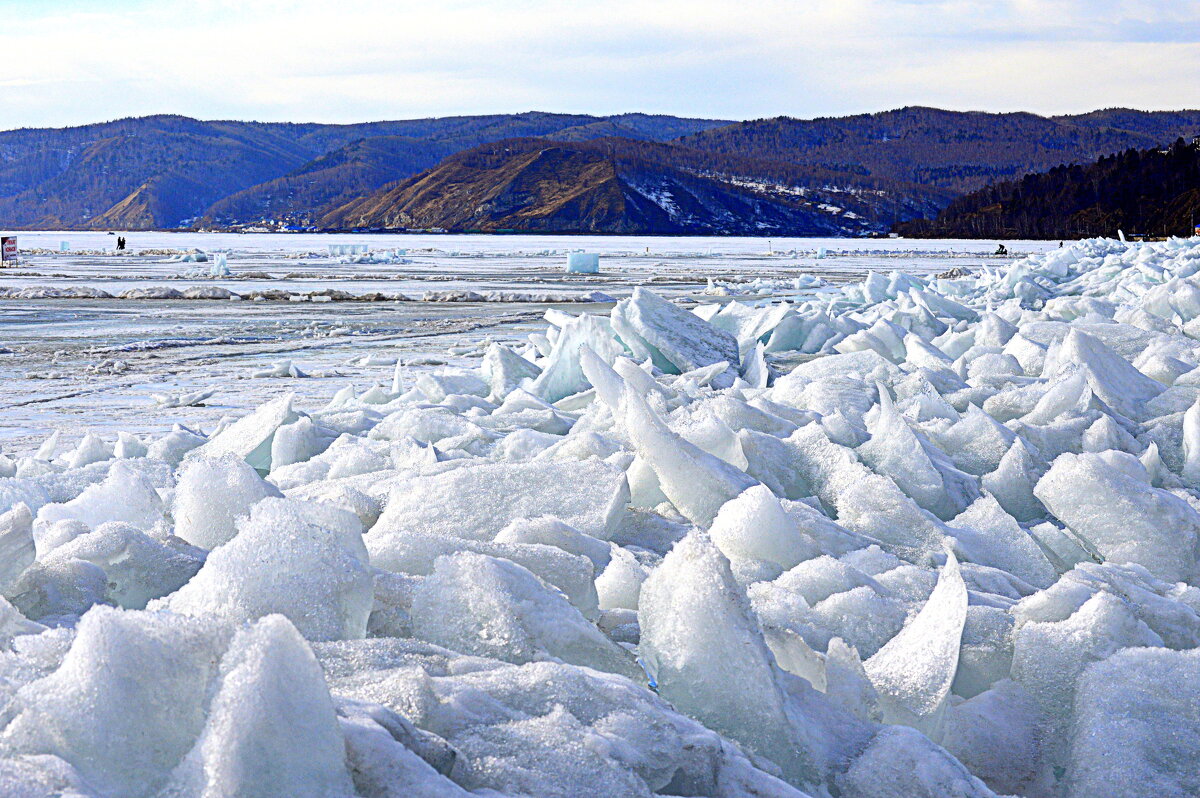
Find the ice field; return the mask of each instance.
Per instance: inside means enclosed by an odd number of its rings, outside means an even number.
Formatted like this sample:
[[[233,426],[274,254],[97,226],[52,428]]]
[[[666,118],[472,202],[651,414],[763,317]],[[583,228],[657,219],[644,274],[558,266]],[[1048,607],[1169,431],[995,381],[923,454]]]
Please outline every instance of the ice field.
[[[181,238],[131,243],[163,254],[116,256],[60,251],[53,233],[21,268],[0,273],[0,380],[0,796],[603,796],[910,798],[1197,796],[1200,784],[1200,240],[1010,245],[1019,258],[991,259],[989,243],[626,239],[370,238],[378,263],[343,262],[322,237],[195,237],[209,253],[225,248],[230,275],[182,274],[212,262],[168,261]],[[128,288],[223,288],[241,299],[120,298]],[[562,274],[568,248],[601,252],[599,276]],[[347,295],[312,302],[327,287]]]
[[[348,381],[390,383],[394,360],[419,368],[447,363],[476,365],[488,338],[512,342],[537,329],[548,299],[588,300],[627,297],[635,285],[648,285],[664,296],[705,301],[710,277],[716,293],[765,292],[765,296],[791,296],[796,279],[857,280],[869,269],[911,268],[926,272],[1009,262],[991,257],[994,243],[959,242],[629,237],[129,233],[129,251],[115,254],[115,237],[99,233],[19,233],[23,262],[0,275],[0,452],[35,448],[50,430],[60,427],[161,434],[175,421],[205,428],[230,412],[246,412],[267,399],[295,390],[299,407],[316,407]],[[179,408],[170,419],[157,411],[156,395],[176,397],[216,389],[204,406]],[[566,275],[567,252],[583,249],[602,255],[600,275]],[[254,377],[290,359],[309,379]],[[170,291],[213,299],[119,299],[121,294],[161,296]],[[1019,242],[1010,247],[1015,253],[1045,250],[1045,242]],[[331,249],[365,247],[369,256],[331,255]],[[228,276],[211,277],[217,256],[224,255]],[[588,302],[589,310],[604,311],[612,304]],[[204,251],[207,261],[180,261]]]

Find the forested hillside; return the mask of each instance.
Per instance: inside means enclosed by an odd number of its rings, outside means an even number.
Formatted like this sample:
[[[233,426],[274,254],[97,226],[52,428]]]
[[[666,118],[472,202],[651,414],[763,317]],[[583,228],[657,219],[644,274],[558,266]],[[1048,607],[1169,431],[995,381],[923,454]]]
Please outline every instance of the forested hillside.
[[[99,228],[132,229],[171,228],[199,223],[247,223],[289,216],[306,220],[330,204],[427,169],[449,154],[490,141],[519,136],[549,136],[565,130],[572,137],[585,138],[588,125],[611,123],[605,130],[636,138],[665,139],[724,123],[635,114],[606,118],[596,116],[532,113],[390,121],[347,125],[201,121],[179,116],[154,116],[62,129],[23,129],[0,132],[0,226],[11,228]]]
[[[857,235],[887,231],[894,223],[934,215],[961,195],[1001,181],[1130,149],[1147,149],[1200,133],[1200,111],[1152,112],[1111,109],[1076,116],[1048,117],[908,108],[876,114],[808,120],[784,117],[735,123],[644,114],[597,116],[536,112],[391,121],[346,125],[203,121],[176,116],[152,116],[63,129],[0,131],[0,228],[158,229],[219,228],[321,229],[329,225],[395,226],[400,217],[382,210],[404,181],[436,172],[432,187],[452,173],[469,182],[474,179],[457,155],[516,142],[555,142],[610,161],[626,186],[667,181],[678,194],[716,190],[727,198],[749,192],[803,210],[807,230],[811,208],[819,210],[821,230],[832,219],[830,234]],[[666,227],[773,231],[796,223],[796,218],[728,218],[761,206],[736,203],[722,211],[724,221],[685,221],[686,213]],[[424,191],[412,219],[443,218],[427,211],[448,203]],[[533,211],[507,221],[547,229],[547,218]],[[465,186],[456,195],[447,182],[444,197],[488,194],[482,186]],[[468,207],[451,215],[461,224],[476,224]],[[713,211],[722,204],[712,194],[704,205]],[[515,144],[519,156],[532,145]]]
[[[1181,138],[1168,148],[1133,149],[1101,158],[1093,164],[1056,167],[1045,173],[1027,175],[1018,180],[1001,182],[957,199],[933,220],[917,220],[897,226],[899,231],[913,236],[1068,239],[1097,236],[1115,236],[1120,229],[1129,234],[1155,236],[1190,235],[1200,218],[1200,139],[1188,142]]]
[[[902,182],[942,188],[955,195],[975,190],[991,182],[1044,170],[1065,163],[1089,163],[1102,156],[1133,147],[1142,148],[1167,144],[1180,136],[1200,135],[1200,111],[1169,113],[1111,110],[1075,117],[1046,118],[1027,113],[995,114],[913,107],[888,112],[839,118],[801,120],[784,117],[739,123],[694,134],[680,141],[688,146],[708,151],[790,161],[812,167],[857,174],[888,182]]]

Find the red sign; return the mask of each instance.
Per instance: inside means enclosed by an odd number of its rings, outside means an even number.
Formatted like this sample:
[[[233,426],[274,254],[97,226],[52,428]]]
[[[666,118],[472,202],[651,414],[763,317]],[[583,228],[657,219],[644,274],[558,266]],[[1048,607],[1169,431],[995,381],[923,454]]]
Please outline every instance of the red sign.
[[[0,238],[0,261],[16,261],[18,257],[18,244],[16,236],[4,237]]]

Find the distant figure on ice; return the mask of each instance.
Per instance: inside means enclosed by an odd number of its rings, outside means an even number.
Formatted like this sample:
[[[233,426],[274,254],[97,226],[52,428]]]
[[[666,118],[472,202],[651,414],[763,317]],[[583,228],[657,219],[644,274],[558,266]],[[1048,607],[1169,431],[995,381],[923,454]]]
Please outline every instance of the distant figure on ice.
[[[1002,244],[1000,244],[997,249],[995,253],[996,256],[1004,256],[1008,254],[1007,248]]]
[[[117,251],[124,251],[126,247],[126,241],[123,235],[122,237],[118,237],[117,242]]]

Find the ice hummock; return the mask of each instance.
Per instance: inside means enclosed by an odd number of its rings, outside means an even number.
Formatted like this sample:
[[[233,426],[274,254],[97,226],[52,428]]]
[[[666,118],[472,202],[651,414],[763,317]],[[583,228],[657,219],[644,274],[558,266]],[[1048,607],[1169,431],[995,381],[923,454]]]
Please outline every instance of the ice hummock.
[[[37,450],[0,456],[0,791],[33,795],[508,795],[871,796],[1024,794],[1033,798],[1195,794],[1195,652],[1200,646],[1200,243],[1178,240],[1134,246],[1098,239],[966,274],[874,274],[855,284],[806,283],[784,302],[736,301],[689,310],[643,287],[604,316],[551,311],[528,340],[478,345],[479,367],[430,370],[391,357],[355,359],[353,369],[395,365],[390,383],[345,385],[324,408],[284,395],[210,430],[177,426],[155,439],[88,429],[54,431]],[[172,422],[191,395],[182,390],[153,410]],[[298,359],[277,372],[304,374]]]

